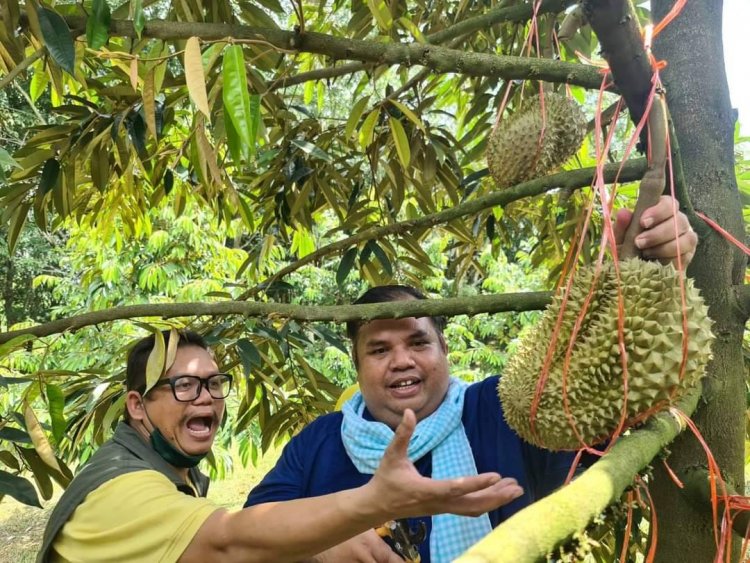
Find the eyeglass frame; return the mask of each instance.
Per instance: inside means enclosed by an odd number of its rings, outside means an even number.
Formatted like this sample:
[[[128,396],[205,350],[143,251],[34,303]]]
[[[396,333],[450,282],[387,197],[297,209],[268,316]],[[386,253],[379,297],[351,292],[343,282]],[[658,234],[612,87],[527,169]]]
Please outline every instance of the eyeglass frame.
[[[161,379],[154,384],[148,392],[160,386],[169,385],[171,389],[174,399],[179,402],[192,402],[199,398],[204,388],[207,390],[212,399],[218,400],[225,399],[232,390],[233,376],[228,373],[219,372],[204,378],[198,376],[186,374],[182,375],[177,375],[169,378]],[[198,391],[194,398],[188,399],[181,399],[177,397],[177,392],[175,388],[176,381],[187,377],[191,380],[198,380]],[[218,376],[221,376],[227,379],[229,386],[226,394],[220,397],[214,396],[209,388],[209,381]]]

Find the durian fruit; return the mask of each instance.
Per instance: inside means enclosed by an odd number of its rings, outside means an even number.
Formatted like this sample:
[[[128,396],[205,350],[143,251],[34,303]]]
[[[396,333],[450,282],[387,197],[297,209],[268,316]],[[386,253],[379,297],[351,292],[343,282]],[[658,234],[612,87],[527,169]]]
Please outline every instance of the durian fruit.
[[[534,432],[531,428],[531,407],[561,306],[562,296],[556,296],[533,332],[523,339],[500,379],[498,391],[507,423],[527,442],[553,450],[570,450],[582,447],[570,421],[586,445],[594,445],[609,437],[617,428],[621,418],[624,394],[622,362],[618,334],[618,292],[622,294],[624,312],[623,331],[628,370],[627,419],[632,422],[651,409],[663,407],[699,382],[711,355],[712,333],[706,305],[689,278],[684,280],[687,326],[687,355],[684,376],[680,382],[680,371],[683,360],[683,310],[679,274],[672,266],[632,259],[620,262],[620,284],[619,289],[613,263],[604,264],[596,280],[596,267],[581,268],[577,273],[564,311],[545,386],[536,411]],[[572,331],[593,283],[595,287],[590,304],[574,343],[566,376],[567,408],[563,403],[563,376],[565,359]]]
[[[536,96],[525,102],[521,108],[505,120],[493,131],[488,140],[486,154],[489,170],[499,188],[505,188],[546,174],[566,161],[577,152],[586,134],[586,119],[578,104],[562,95],[549,92],[544,94],[544,135],[542,135],[543,116],[540,97]]]

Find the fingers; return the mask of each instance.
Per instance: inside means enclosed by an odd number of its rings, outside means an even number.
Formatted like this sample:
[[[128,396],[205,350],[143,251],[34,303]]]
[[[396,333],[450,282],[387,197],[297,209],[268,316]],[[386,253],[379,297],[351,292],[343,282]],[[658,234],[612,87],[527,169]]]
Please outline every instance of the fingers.
[[[428,485],[437,502],[429,508],[431,514],[446,512],[462,515],[476,516],[504,505],[523,495],[523,490],[513,478],[501,478],[499,474],[491,473],[475,476],[449,480],[433,481]]]
[[[408,449],[409,442],[416,426],[416,418],[412,409],[405,409],[402,419],[395,431],[394,436],[384,454],[384,458],[406,458]]]
[[[513,478],[504,478],[490,487],[482,490],[471,493],[453,501],[450,512],[456,514],[468,516],[476,516],[508,504],[523,495],[523,490]]]
[[[617,245],[622,244],[627,229],[632,219],[633,214],[630,210],[622,209],[617,212],[615,219],[615,222],[613,227],[614,231],[615,241]]]
[[[641,233],[635,240],[635,244],[641,251],[644,258],[655,259],[665,264],[676,260],[677,256],[683,256],[683,266],[687,265],[694,254],[698,243],[698,237],[690,226],[686,216],[680,213],[674,219],[670,216]]]
[[[670,196],[663,195],[657,204],[645,210],[641,217],[640,223],[642,228],[648,229],[655,225],[672,219],[673,215],[679,214],[679,207],[674,199]]]

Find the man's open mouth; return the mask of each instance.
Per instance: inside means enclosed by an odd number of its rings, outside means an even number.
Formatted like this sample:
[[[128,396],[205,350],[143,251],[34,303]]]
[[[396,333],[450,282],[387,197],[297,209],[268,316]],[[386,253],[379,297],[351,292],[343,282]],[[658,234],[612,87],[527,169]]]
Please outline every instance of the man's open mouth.
[[[214,417],[210,416],[196,416],[188,419],[186,423],[187,428],[191,434],[197,437],[203,437],[210,436],[212,429],[214,426]]]
[[[411,387],[420,383],[421,381],[417,378],[408,378],[402,379],[397,381],[390,385],[390,388],[395,389],[403,389]]]

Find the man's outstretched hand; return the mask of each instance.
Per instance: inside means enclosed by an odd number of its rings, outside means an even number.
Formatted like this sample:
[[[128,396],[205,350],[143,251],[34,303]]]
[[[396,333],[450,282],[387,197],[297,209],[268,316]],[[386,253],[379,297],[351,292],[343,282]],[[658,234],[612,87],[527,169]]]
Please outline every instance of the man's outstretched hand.
[[[694,256],[699,238],[692,229],[686,216],[681,212],[675,213],[676,205],[673,198],[669,196],[662,196],[657,204],[643,212],[640,222],[643,232],[636,237],[635,242],[644,259],[655,259],[665,265],[671,263],[677,268],[677,255],[681,256],[681,265],[685,269]],[[617,212],[614,228],[616,243],[621,244],[626,230],[632,218],[632,212],[624,209]]]
[[[477,516],[510,502],[522,495],[523,491],[514,478],[502,478],[498,473],[489,473],[452,479],[436,480],[420,475],[407,456],[408,445],[416,424],[416,418],[412,410],[407,409],[372,479],[368,484],[373,502],[382,509],[389,519],[449,513],[471,516]]]

